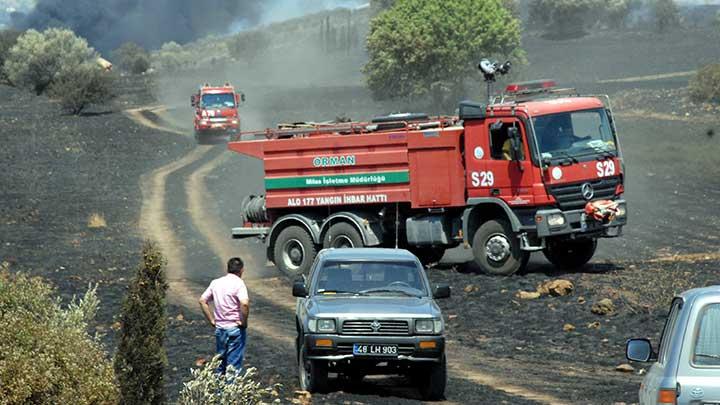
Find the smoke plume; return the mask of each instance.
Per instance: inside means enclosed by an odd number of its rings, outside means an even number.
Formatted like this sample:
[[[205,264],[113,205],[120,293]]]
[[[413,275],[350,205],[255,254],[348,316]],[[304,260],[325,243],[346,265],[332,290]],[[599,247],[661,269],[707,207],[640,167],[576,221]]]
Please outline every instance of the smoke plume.
[[[51,27],[67,27],[88,40],[93,47],[105,52],[115,49],[124,42],[131,41],[150,49],[157,49],[165,42],[174,41],[182,44],[210,34],[223,34],[253,27],[258,24],[276,21],[336,7],[356,7],[368,1],[360,0],[151,0],[38,0],[36,7],[26,15],[20,14],[14,16],[12,25],[21,29],[33,28],[40,29]]]
[[[222,34],[227,32],[231,24],[240,22],[244,25],[252,25],[258,22],[262,15],[262,2],[253,0],[39,0],[35,8],[26,15],[15,16],[13,25],[22,29],[30,28],[41,29],[49,27],[67,27],[84,37],[95,47],[102,51],[108,51],[116,48],[126,41],[132,41],[151,49],[157,48],[169,41],[184,43],[209,34]]]

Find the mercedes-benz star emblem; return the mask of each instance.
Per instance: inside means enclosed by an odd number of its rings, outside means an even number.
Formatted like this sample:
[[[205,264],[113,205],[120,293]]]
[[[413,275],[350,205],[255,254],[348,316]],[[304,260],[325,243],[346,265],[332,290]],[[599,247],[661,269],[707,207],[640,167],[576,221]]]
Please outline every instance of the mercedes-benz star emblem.
[[[581,192],[584,199],[587,200],[591,200],[594,196],[594,190],[591,184],[589,183],[584,183],[581,188]]]
[[[370,324],[371,329],[372,327],[373,332],[378,332],[380,329],[381,328],[381,324],[376,320]]]

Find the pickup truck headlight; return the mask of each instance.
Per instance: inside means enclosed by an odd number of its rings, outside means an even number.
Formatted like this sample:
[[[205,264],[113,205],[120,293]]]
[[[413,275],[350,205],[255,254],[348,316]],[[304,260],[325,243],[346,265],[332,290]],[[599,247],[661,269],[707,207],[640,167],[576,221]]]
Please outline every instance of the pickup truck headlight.
[[[442,332],[443,325],[441,320],[437,319],[419,319],[415,321],[415,332],[419,334],[438,334]]]
[[[336,331],[336,324],[334,319],[310,319],[308,322],[308,329],[313,333],[332,333]]]
[[[626,214],[626,209],[625,205],[620,205],[617,207],[616,216],[617,217],[624,217]]]
[[[548,222],[549,226],[560,226],[565,225],[565,218],[563,214],[552,214],[548,216]]]

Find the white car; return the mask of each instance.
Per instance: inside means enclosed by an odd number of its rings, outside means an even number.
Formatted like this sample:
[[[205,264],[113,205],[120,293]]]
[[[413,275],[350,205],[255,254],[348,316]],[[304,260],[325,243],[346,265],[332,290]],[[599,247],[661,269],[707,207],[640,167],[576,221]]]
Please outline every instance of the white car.
[[[689,290],[674,298],[661,336],[658,352],[654,351],[648,339],[632,339],[627,342],[626,355],[629,360],[641,362],[653,362],[640,388],[640,405],[720,405],[720,286],[714,286]]]

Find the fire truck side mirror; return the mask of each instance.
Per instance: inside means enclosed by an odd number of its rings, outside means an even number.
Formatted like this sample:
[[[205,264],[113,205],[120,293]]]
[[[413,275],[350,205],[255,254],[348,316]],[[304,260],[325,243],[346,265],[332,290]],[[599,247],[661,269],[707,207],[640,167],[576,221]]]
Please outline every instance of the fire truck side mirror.
[[[522,145],[520,137],[520,133],[517,127],[509,127],[508,130],[508,136],[510,140],[511,150],[510,149],[512,161],[517,161],[521,160],[521,145]]]
[[[193,107],[197,107],[197,96],[195,95],[191,95],[191,99],[190,99],[192,108]]]

